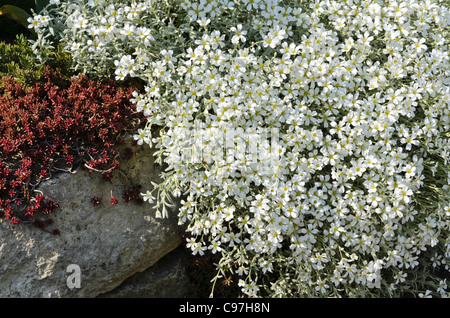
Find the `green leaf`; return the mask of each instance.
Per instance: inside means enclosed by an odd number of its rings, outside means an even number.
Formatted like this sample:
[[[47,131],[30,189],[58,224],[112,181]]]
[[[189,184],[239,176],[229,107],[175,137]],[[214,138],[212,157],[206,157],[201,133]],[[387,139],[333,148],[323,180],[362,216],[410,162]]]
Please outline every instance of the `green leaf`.
[[[34,31],[33,30],[28,28],[29,23],[28,23],[27,19],[32,17],[31,16],[21,8],[11,5],[4,5],[4,6],[0,8],[0,15],[4,15],[7,16],[23,25],[24,27],[34,33]]]

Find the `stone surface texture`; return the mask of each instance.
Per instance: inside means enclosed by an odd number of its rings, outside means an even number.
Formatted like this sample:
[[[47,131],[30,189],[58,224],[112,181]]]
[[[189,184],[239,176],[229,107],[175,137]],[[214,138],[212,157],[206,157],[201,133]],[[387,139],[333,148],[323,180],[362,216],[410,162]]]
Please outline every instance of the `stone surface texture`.
[[[165,256],[154,265],[142,272],[136,274],[127,279],[119,286],[113,290],[97,297],[101,298],[182,298],[191,297],[189,286],[189,279],[186,270],[186,263],[188,260],[189,252],[185,247],[180,245],[179,247]]]
[[[151,182],[159,182],[162,168],[154,162],[153,152],[146,147],[138,146],[132,148],[134,152],[133,158],[121,163],[110,182],[104,181],[100,174],[81,169],[74,173],[62,173],[43,183],[39,188],[45,195],[61,204],[52,217],[55,223],[51,224],[61,232],[57,236],[26,224],[11,225],[8,221],[0,220],[0,297],[95,297],[112,291],[128,278],[149,268],[181,244],[183,230],[178,224],[177,214],[178,206],[172,208],[167,219],[155,218],[155,211],[151,205],[146,202],[140,205],[133,202],[124,203],[121,196],[124,190],[139,184],[144,192],[152,187]],[[72,263],[80,267],[80,288],[69,288],[67,282],[73,272],[67,269]],[[90,200],[95,196],[101,198],[102,203],[95,207]],[[111,195],[120,200],[118,204],[112,205],[109,200]],[[158,298],[158,289],[150,293]],[[126,147],[132,147],[127,144],[121,147],[121,154]]]

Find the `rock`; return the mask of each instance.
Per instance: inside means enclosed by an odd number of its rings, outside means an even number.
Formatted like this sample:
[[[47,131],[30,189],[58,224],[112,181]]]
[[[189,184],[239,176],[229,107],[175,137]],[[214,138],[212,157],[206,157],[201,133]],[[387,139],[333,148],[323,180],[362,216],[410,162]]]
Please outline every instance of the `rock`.
[[[159,176],[162,168],[154,162],[153,152],[145,147],[136,147],[133,157],[120,165],[110,182],[104,181],[100,174],[81,170],[73,174],[63,173],[43,183],[39,188],[46,196],[58,202],[60,206],[53,215],[53,225],[61,232],[57,236],[25,224],[12,225],[7,221],[0,221],[0,291],[0,297],[95,297],[113,290],[129,277],[148,268],[181,244],[184,229],[178,226],[177,213],[178,205],[171,209],[167,219],[156,219],[153,207],[146,202],[140,205],[132,202],[125,203],[121,201],[122,192],[131,186],[142,185],[142,192],[152,188],[151,182],[161,182]],[[95,196],[101,198],[103,203],[95,207],[90,200]],[[113,206],[109,201],[112,195],[119,199],[119,203]],[[77,265],[81,272],[77,277]],[[75,264],[74,270],[70,268],[70,264]],[[79,289],[75,283],[80,282]]]
[[[186,263],[189,256],[189,252],[184,246],[180,246],[165,256],[154,265],[142,272],[134,275],[127,279],[119,286],[114,290],[98,296],[100,298],[183,298],[190,297],[189,280],[186,271]]]

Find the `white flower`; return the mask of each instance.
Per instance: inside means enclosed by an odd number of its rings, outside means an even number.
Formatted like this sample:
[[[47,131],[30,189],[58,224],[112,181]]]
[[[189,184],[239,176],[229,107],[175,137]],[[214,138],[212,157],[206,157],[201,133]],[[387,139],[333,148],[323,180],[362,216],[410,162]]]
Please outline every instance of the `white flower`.
[[[98,6],[103,4],[105,0],[89,0],[88,3],[89,6],[93,7]]]
[[[150,135],[148,130],[140,129],[139,127],[138,132],[138,134],[134,135],[134,140],[136,140],[138,145],[142,145],[145,141],[145,143],[149,143],[150,141]]]
[[[315,287],[316,291],[318,291],[323,294],[326,293],[326,292],[329,287],[329,285],[324,282],[325,281],[319,279],[319,280],[316,281],[316,285],[318,285]]]
[[[214,241],[214,243],[213,241],[209,247],[208,245],[208,249],[210,249],[213,254],[218,253],[216,252],[221,252],[222,248],[220,247],[221,243],[220,241]]]
[[[30,25],[27,27],[36,29],[36,30],[48,27],[49,23],[52,19],[51,17],[46,15],[42,15],[38,14],[33,17],[28,18],[27,21]]]
[[[259,265],[261,268],[263,273],[270,272],[274,271],[273,270],[273,266],[272,263],[267,261],[268,260],[260,259],[259,261]]]
[[[155,199],[150,191],[146,191],[146,193],[141,193],[141,195],[143,198],[144,202],[153,203]]]
[[[207,250],[207,247],[202,245],[202,243],[196,242],[195,244],[191,246],[191,248],[193,252],[192,254],[195,255],[198,253],[201,256],[205,254],[205,250]]]
[[[205,27],[211,22],[211,20],[206,18],[207,17],[202,17],[201,19],[197,20],[197,22],[200,26]]]
[[[431,292],[430,290],[426,290],[426,292],[424,293],[420,293],[417,295],[421,298],[432,298]]]
[[[245,36],[247,33],[247,31],[242,29],[243,28],[242,24],[238,24],[235,28],[234,26],[230,28],[230,31],[234,32],[234,34],[232,38],[231,37],[231,42],[234,44],[239,44],[239,42],[244,42],[246,41],[246,37]]]

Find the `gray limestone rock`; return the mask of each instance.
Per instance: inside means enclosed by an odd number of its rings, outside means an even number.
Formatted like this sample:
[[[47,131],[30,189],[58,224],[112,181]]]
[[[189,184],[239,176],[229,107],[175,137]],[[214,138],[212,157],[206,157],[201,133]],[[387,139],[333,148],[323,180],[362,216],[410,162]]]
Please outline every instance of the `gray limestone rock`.
[[[152,188],[151,182],[159,182],[162,168],[154,162],[153,152],[145,147],[135,147],[132,159],[121,163],[110,182],[105,182],[100,174],[81,169],[74,174],[63,173],[43,183],[38,189],[46,196],[61,204],[52,217],[54,221],[52,225],[61,232],[57,236],[25,224],[11,225],[8,221],[0,220],[0,297],[95,297],[113,290],[129,277],[150,267],[181,244],[184,229],[179,226],[177,216],[178,206],[172,208],[167,219],[155,219],[155,211],[151,205],[146,202],[140,205],[132,202],[124,203],[121,198],[124,189],[140,184],[143,192]],[[101,198],[103,203],[95,207],[90,200],[95,196]],[[113,206],[109,201],[112,195],[119,199],[119,203]]]
[[[180,245],[179,247],[165,256],[154,265],[142,272],[136,274],[127,279],[119,286],[115,289],[99,296],[101,298],[182,298],[191,297],[189,287],[189,281],[186,270],[186,263],[189,256],[189,252],[184,246]]]

